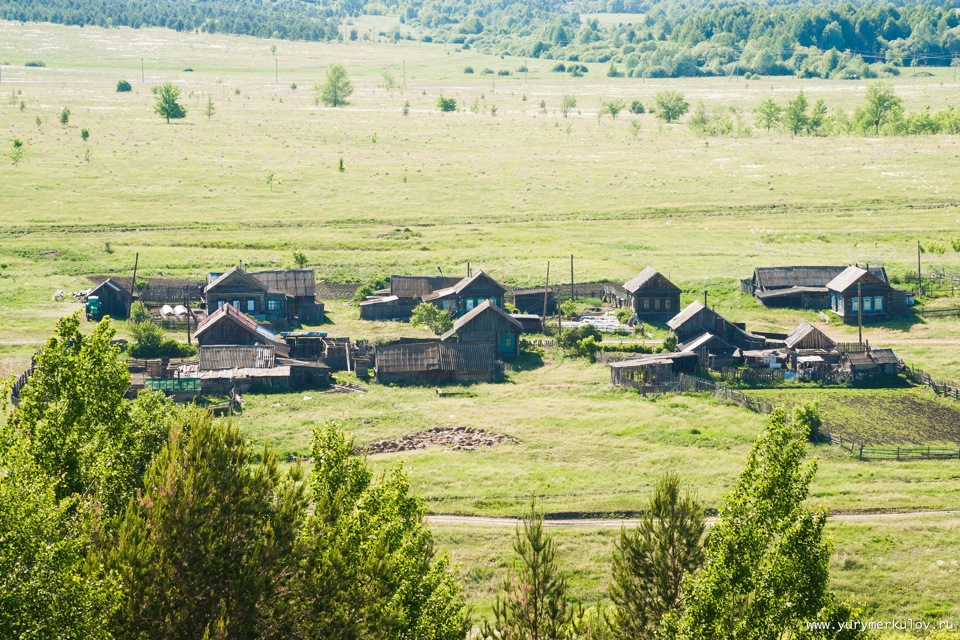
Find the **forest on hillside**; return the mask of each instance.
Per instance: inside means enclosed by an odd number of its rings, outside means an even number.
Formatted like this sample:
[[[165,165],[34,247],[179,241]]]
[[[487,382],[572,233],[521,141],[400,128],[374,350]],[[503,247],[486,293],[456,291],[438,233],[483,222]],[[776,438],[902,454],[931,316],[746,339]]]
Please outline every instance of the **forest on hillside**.
[[[361,39],[438,41],[497,55],[609,64],[607,75],[638,77],[679,77],[744,74],[855,78],[897,75],[901,67],[957,65],[960,58],[960,13],[951,0],[940,5],[905,2],[821,3],[762,1],[736,4],[722,0],[694,0],[679,3],[660,0],[579,0],[568,5],[540,0],[275,0],[271,2],[241,0],[0,0],[0,19],[80,25],[147,27],[316,41]],[[352,26],[354,17],[366,14],[398,16],[400,26],[391,32],[361,33]],[[614,20],[599,20],[596,15],[618,14]]]

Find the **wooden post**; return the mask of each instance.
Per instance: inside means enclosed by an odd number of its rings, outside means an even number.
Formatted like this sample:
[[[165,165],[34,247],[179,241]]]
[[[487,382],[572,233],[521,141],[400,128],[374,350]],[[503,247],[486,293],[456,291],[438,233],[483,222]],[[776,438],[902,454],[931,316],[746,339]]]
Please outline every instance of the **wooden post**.
[[[131,285],[130,298],[128,304],[127,315],[128,321],[130,316],[132,304],[134,293],[136,290],[136,277],[138,265],[138,261],[139,253],[137,252],[135,256],[135,264],[133,272],[133,277]]]
[[[548,306],[549,283],[550,263],[548,260],[545,287],[544,293],[543,304],[543,312],[542,317],[546,318]]]
[[[859,343],[862,347],[863,343],[862,330],[862,310],[863,306],[862,291],[862,287],[861,282],[858,282],[857,295],[858,293],[858,323]]]
[[[917,246],[918,268],[918,285],[916,295],[918,296],[922,295],[922,288],[921,255],[921,245],[918,239]]]

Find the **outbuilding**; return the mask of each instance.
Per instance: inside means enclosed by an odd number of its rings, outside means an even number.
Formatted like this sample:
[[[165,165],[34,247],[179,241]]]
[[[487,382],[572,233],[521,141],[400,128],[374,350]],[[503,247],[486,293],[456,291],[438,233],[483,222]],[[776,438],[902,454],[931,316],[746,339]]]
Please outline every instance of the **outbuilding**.
[[[519,354],[519,340],[524,328],[520,323],[489,300],[485,300],[479,305],[456,321],[451,329],[440,337],[442,342],[457,341],[464,344],[471,343],[484,343],[493,345],[495,355],[501,360],[512,360]]]

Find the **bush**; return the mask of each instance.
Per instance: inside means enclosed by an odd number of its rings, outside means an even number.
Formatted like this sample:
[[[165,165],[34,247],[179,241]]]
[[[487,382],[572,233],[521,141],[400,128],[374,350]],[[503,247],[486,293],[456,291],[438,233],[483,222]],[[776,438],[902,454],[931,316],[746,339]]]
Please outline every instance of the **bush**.
[[[116,92],[128,92],[132,91],[132,86],[129,81],[123,80],[119,80],[116,86]]]
[[[510,76],[511,72],[510,71],[505,69],[502,69],[497,72],[498,77],[499,76]]]
[[[561,73],[566,71],[566,66],[562,63],[558,63],[553,68],[552,66],[551,71]]]
[[[445,97],[441,95],[438,97],[437,104],[437,108],[442,112],[451,112],[456,111],[457,107],[457,103],[456,99],[449,97]]]
[[[633,100],[630,104],[629,109],[630,113],[637,115],[645,113],[645,109],[642,103],[638,100]]]
[[[491,69],[489,68],[485,68],[481,71],[481,75],[493,75],[494,73],[495,72]]]
[[[364,301],[369,296],[373,295],[375,291],[385,288],[390,280],[385,276],[379,276],[374,278],[367,283],[358,288],[354,296],[354,302],[358,303]]]
[[[133,358],[148,359],[166,357],[174,358],[191,356],[196,354],[196,348],[165,337],[163,330],[151,322],[139,322],[131,325],[131,333],[136,343],[128,351]]]
[[[414,308],[410,320],[411,325],[426,327],[433,331],[436,335],[440,335],[450,330],[453,326],[454,322],[453,318],[449,312],[444,310],[440,310],[437,306],[429,303],[421,303]]]
[[[133,302],[130,308],[130,322],[134,324],[139,324],[148,321],[150,317],[150,312],[140,300]]]
[[[466,66],[464,69],[464,73],[467,74],[472,74],[474,73],[474,69],[470,66]]]
[[[626,325],[632,317],[634,313],[633,309],[629,307],[621,307],[615,312],[615,316],[621,324]]]
[[[43,61],[35,60],[25,62],[24,67],[34,67],[39,68],[46,67],[46,65]]]

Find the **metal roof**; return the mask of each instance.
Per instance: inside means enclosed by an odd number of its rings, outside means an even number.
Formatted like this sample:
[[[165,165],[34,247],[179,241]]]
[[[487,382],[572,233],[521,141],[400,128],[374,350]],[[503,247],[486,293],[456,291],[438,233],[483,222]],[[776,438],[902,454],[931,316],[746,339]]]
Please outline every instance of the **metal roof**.
[[[393,275],[390,279],[390,286],[389,290],[391,295],[403,298],[420,298],[437,290],[454,286],[461,280],[457,277],[433,276]]]
[[[648,354],[638,358],[616,362],[609,363],[608,366],[615,369],[625,368],[625,369],[642,367],[657,364],[669,364],[679,359],[697,357],[697,354],[692,352],[672,352],[670,353]]]
[[[297,298],[315,298],[316,293],[315,275],[313,269],[301,269],[299,270],[277,270],[257,272],[252,272],[248,274],[257,280],[269,291],[281,292]]]
[[[709,332],[705,332],[691,341],[678,346],[681,352],[692,352],[707,344],[712,340],[718,337]]]
[[[268,346],[234,346],[228,345],[218,346],[201,346],[199,350],[199,370],[214,370],[244,368],[270,368],[275,366],[275,348]]]

